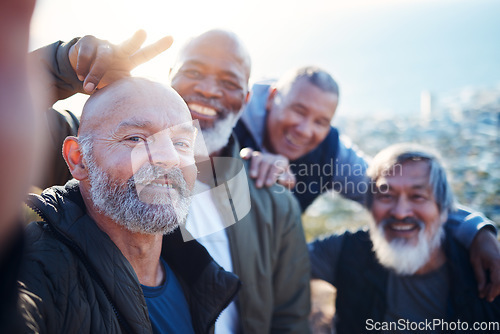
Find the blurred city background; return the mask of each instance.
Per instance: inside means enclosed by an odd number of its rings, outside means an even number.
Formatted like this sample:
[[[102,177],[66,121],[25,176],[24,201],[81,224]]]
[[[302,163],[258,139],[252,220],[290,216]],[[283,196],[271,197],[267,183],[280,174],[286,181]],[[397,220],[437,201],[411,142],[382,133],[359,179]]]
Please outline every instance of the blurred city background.
[[[391,143],[402,142],[416,142],[436,149],[442,156],[449,173],[448,175],[457,198],[460,203],[482,212],[496,223],[500,222],[500,87],[489,89],[476,89],[468,88],[446,94],[434,95],[428,91],[423,91],[421,95],[421,110],[414,114],[388,115],[370,115],[362,117],[339,118],[334,122],[343,134],[348,136],[362,151],[371,156]],[[333,193],[328,193],[319,198],[309,209],[304,216],[304,223],[308,239],[325,233],[340,232],[346,229],[355,229],[367,224],[369,216],[361,206]]]

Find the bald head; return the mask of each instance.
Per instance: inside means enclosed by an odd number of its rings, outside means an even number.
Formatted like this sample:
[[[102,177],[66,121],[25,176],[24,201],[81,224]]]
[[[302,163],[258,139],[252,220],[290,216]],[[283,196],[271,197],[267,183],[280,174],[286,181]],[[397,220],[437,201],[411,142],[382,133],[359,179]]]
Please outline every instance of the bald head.
[[[234,60],[240,63],[244,66],[246,76],[246,80],[248,81],[251,69],[251,59],[248,51],[239,37],[233,32],[227,30],[217,29],[210,30],[191,39],[186,43],[180,51],[174,65],[174,69],[179,66],[183,58],[193,53],[198,53],[198,49],[216,49],[226,53],[229,53],[233,56]]]
[[[159,113],[180,113],[182,117],[183,121],[190,121],[190,115],[186,105],[180,96],[170,87],[142,78],[126,78],[113,83],[90,96],[85,105],[82,112],[79,131],[79,136],[85,136],[91,134],[104,128],[115,120],[122,118],[127,110],[130,114],[140,115],[144,108],[154,109]]]

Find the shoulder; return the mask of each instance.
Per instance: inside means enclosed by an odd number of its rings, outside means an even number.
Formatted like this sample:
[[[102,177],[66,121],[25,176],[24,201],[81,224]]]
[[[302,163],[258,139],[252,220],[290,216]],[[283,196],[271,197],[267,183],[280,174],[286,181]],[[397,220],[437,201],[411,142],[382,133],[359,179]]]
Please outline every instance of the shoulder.
[[[276,184],[270,187],[256,188],[254,180],[248,178],[251,198],[253,203],[262,210],[275,217],[282,217],[290,215],[293,216],[300,216],[300,207],[298,202],[294,195],[286,188],[278,184]]]

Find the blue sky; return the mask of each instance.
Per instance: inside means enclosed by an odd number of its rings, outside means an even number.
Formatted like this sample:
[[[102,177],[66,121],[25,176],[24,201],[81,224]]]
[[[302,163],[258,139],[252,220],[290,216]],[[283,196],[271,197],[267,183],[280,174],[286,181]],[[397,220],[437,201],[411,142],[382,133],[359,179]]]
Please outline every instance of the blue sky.
[[[345,116],[354,115],[407,113],[419,112],[420,92],[427,89],[435,94],[458,90],[465,87],[494,87],[500,84],[500,19],[500,2],[496,0],[355,0],[348,1],[300,0],[277,1],[261,0],[248,1],[228,0],[196,1],[110,0],[106,1],[88,0],[84,2],[73,0],[39,0],[32,23],[31,49],[60,39],[68,40],[75,36],[91,34],[117,43],[127,38],[137,29],[144,28],[152,41],[168,34],[174,35],[175,45],[165,54],[136,70],[135,74],[165,81],[174,54],[188,37],[214,27],[231,29],[240,35],[249,48],[253,61],[252,80],[277,77],[290,68],[312,64],[324,67],[338,80],[341,90],[341,100],[337,114]],[[61,107],[79,112],[83,97],[61,103]]]

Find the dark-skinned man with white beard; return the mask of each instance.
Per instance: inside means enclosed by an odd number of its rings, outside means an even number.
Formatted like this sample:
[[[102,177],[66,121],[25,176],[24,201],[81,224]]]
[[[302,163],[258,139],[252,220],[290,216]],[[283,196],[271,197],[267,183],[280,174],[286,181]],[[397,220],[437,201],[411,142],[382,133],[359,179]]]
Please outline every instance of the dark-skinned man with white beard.
[[[279,185],[258,189],[252,180],[248,178],[245,165],[239,156],[240,147],[232,134],[232,130],[248,97],[248,81],[250,74],[250,58],[247,50],[235,34],[225,30],[212,30],[194,38],[181,49],[169,76],[172,86],[187,103],[193,119],[197,121],[201,129],[196,146],[201,148],[196,158],[199,173],[195,187],[195,193],[185,229],[181,229],[184,240],[188,241],[195,237],[225,270],[234,272],[241,280],[242,286],[237,298],[219,317],[215,325],[215,333],[309,333],[308,318],[310,307],[309,292],[310,270],[307,248],[300,218],[300,208],[290,192]],[[57,80],[57,89],[91,92],[100,87],[100,79],[108,77],[105,65],[109,65],[112,73],[127,74],[131,67],[127,67],[122,71],[116,71],[116,63],[130,64],[129,58],[142,58],[126,52],[112,52],[122,49],[88,35],[80,40],[74,40],[66,44],[56,43],[48,50],[54,61],[49,63]],[[148,55],[157,48],[146,47]]]

